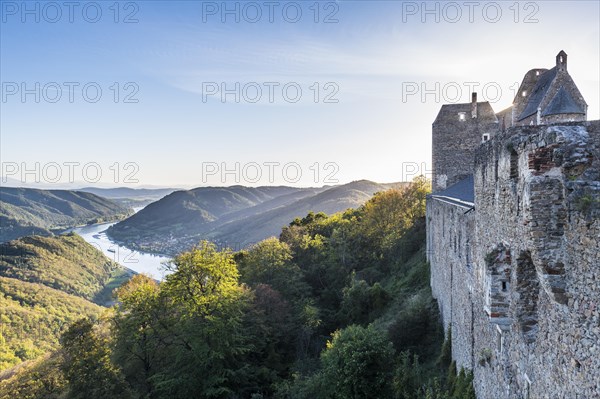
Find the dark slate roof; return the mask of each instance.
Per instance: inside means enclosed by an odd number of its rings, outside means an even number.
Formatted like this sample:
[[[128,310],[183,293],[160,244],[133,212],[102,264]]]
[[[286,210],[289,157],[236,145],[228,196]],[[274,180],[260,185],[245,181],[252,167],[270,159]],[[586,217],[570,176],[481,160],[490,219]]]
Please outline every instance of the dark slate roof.
[[[474,204],[474,180],[472,174],[464,179],[447,188],[446,189],[432,194],[432,197],[437,198],[443,197],[444,199],[454,200],[459,203],[467,203]]]
[[[577,104],[569,93],[562,86],[558,92],[551,101],[545,109],[542,114],[542,116],[571,113],[574,114],[585,114],[585,111]]]
[[[555,78],[557,73],[557,68],[555,67],[543,73],[538,79],[529,97],[527,105],[521,114],[518,118],[519,121],[524,119],[536,113],[538,108],[540,104],[543,100],[551,84]]]

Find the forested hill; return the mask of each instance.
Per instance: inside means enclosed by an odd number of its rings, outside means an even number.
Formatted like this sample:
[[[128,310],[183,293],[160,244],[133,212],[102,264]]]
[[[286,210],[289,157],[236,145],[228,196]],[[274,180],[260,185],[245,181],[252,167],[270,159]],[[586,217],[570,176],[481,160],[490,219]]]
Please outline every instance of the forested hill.
[[[27,188],[0,187],[0,241],[3,242],[27,235],[50,235],[52,230],[63,229],[84,224],[117,220],[125,217],[133,213],[131,209],[120,205],[111,200],[86,192],[63,190],[43,190]]]
[[[52,237],[28,236],[15,240],[0,244],[0,276],[42,285],[94,302],[101,292],[114,271],[121,269],[119,265],[108,258],[100,251],[75,234],[68,234]]]
[[[70,234],[52,237],[28,236],[0,245],[0,371],[7,369],[24,361],[29,361],[58,348],[59,337],[69,325],[82,317],[98,317],[102,310],[101,305],[107,305],[112,302],[111,295],[112,290],[130,278],[131,274],[107,258],[100,252],[77,235]],[[25,394],[12,397],[25,398]],[[0,379],[4,376],[0,373]]]
[[[134,215],[110,228],[108,234],[114,239],[125,242],[131,247],[147,251],[173,255],[189,248],[200,240],[205,239],[234,248],[242,248],[271,236],[278,235],[281,229],[297,217],[301,217],[311,211],[331,214],[362,205],[375,193],[401,184],[380,184],[364,180],[339,186],[318,188],[260,187],[256,188],[239,186],[225,187],[207,187],[184,191],[177,191],[150,205]]]
[[[102,320],[83,319],[71,325],[62,337],[62,349],[49,358],[33,364],[0,383],[0,399],[19,397],[54,399],[70,398],[171,399],[209,398],[228,399],[418,399],[474,399],[470,375],[456,369],[450,358],[450,347],[444,343],[436,305],[429,287],[429,269],[425,259],[425,199],[429,184],[421,178],[406,188],[381,192],[358,208],[331,215],[310,213],[289,223],[277,238],[270,238],[240,252],[222,251],[207,241],[175,257],[171,272],[161,284],[140,274],[116,291],[119,302],[112,315]]]

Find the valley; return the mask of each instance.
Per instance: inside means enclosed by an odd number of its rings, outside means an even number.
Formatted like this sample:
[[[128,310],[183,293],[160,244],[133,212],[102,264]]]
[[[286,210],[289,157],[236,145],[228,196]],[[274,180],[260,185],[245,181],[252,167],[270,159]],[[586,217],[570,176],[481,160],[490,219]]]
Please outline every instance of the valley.
[[[214,242],[221,248],[229,247],[237,251],[272,236],[277,236],[282,228],[296,218],[305,216],[309,212],[324,212],[330,214],[342,211],[349,208],[356,208],[365,203],[374,193],[394,187],[401,187],[402,183],[390,184],[381,184],[362,180],[339,186],[327,186],[319,188],[261,187],[256,188],[239,186],[225,187],[204,187],[186,191],[176,191],[149,205],[134,215],[110,227],[107,232],[110,238],[131,248],[141,251],[172,256],[190,248],[195,244],[204,239]]]

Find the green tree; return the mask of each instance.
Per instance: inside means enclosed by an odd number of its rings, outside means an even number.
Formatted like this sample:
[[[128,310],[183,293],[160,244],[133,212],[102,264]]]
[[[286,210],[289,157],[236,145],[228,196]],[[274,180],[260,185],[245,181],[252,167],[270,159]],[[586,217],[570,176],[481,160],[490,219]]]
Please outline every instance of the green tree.
[[[455,381],[454,387],[451,398],[454,399],[476,399],[475,393],[473,387],[472,380],[473,382],[473,376],[471,372],[468,372],[462,367]]]
[[[404,307],[398,314],[395,320],[389,328],[389,335],[397,350],[402,351],[409,349],[415,351],[416,349],[430,333],[435,332],[437,326],[433,325],[430,297],[419,293],[410,298],[404,303]]]
[[[371,286],[365,281],[357,279],[353,274],[351,285],[343,289],[343,298],[340,311],[342,320],[349,324],[367,324],[380,316],[383,310],[389,301],[390,297],[386,290],[378,283]]]
[[[330,398],[348,399],[385,398],[391,397],[391,388],[390,383],[393,371],[394,348],[384,333],[371,326],[367,328],[354,325],[334,333],[331,341],[327,343],[327,348],[321,356],[324,377],[329,390]]]
[[[130,398],[131,394],[119,370],[112,363],[110,359],[110,345],[106,332],[100,331],[100,327],[88,319],[81,319],[70,326],[61,338],[64,353],[63,370],[69,386],[68,395],[69,399],[85,399]]]
[[[412,355],[407,351],[400,353],[399,364],[395,372],[394,381],[393,380],[395,396],[398,399],[419,399],[424,396],[425,388],[425,374],[417,355]]]
[[[167,268],[172,274],[167,275],[161,291],[175,304],[182,306],[188,315],[209,315],[220,310],[231,302],[239,298],[241,292],[238,283],[239,273],[232,254],[229,250],[219,252],[215,245],[207,241],[202,241],[198,246],[177,256]]]
[[[251,340],[252,348],[245,356],[244,362],[248,369],[245,391],[237,393],[259,394],[265,397],[272,397],[276,385],[289,376],[289,368],[293,361],[296,354],[296,347],[298,324],[294,317],[291,304],[284,299],[280,293],[266,284],[258,284],[251,293],[252,301],[244,317],[244,330]]]
[[[291,250],[288,244],[282,242],[275,238],[269,238],[255,245],[247,251],[244,251],[237,256],[237,260],[241,276],[241,281],[251,286],[255,286],[259,284],[267,284],[280,293],[288,300],[296,303],[309,294],[308,287],[303,279],[303,274],[299,267],[293,263],[293,258]]]
[[[116,296],[120,304],[116,309],[116,314],[112,319],[115,338],[114,358],[122,368],[125,376],[130,383],[142,397],[154,398],[156,394],[151,378],[158,370],[160,365],[164,348],[162,337],[160,333],[162,329],[159,321],[163,316],[164,309],[159,302],[159,287],[156,281],[142,274],[134,276],[128,283],[116,290]]]
[[[197,247],[176,257],[170,267],[172,272],[161,285],[158,304],[165,310],[159,318],[157,334],[164,348],[162,363],[159,369],[150,379],[160,398],[167,397],[172,399],[203,398],[227,398],[234,392],[243,391],[248,384],[249,373],[244,364],[244,357],[252,348],[242,322],[250,302],[250,295],[238,283],[238,270],[229,251],[217,251],[215,245],[202,241]]]

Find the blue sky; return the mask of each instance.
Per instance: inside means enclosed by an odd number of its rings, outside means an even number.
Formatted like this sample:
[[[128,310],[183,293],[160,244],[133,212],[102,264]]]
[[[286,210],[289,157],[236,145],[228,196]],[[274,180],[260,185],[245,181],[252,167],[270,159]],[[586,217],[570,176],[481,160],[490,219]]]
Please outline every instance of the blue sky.
[[[22,169],[38,169],[27,177],[53,181],[55,164],[60,165],[61,183],[68,179],[65,163],[75,162],[72,179],[89,183],[96,180],[84,166],[94,163],[102,173],[97,184],[183,186],[250,184],[318,185],[364,179],[385,182],[405,180],[415,168],[425,172],[430,167],[431,125],[442,103],[470,101],[469,85],[478,85],[479,98],[490,100],[497,111],[509,106],[517,86],[527,70],[537,67],[552,68],[555,56],[562,48],[569,54],[569,70],[589,104],[588,119],[600,118],[600,16],[599,1],[478,2],[471,11],[465,3],[380,1],[264,2],[137,1],[133,2],[74,2],[72,17],[62,2],[1,2],[0,59],[2,87],[0,152],[4,173],[20,179]],[[239,93],[238,103],[234,94],[221,96],[222,87]],[[92,102],[97,87],[103,91],[97,102]],[[297,102],[293,102],[297,86],[303,91]],[[269,162],[274,162],[271,179],[267,178]],[[407,89],[417,87],[419,92],[410,96]],[[21,98],[23,87],[33,91]],[[297,165],[303,176],[295,181]],[[262,179],[247,178],[256,176],[258,164]],[[262,90],[262,97],[257,100],[256,86]],[[73,89],[73,102],[69,98],[69,83]],[[273,99],[269,101],[269,87],[273,88]],[[430,92],[421,99],[422,88]],[[87,98],[81,91],[88,84]],[[135,103],[124,102],[127,94]]]

